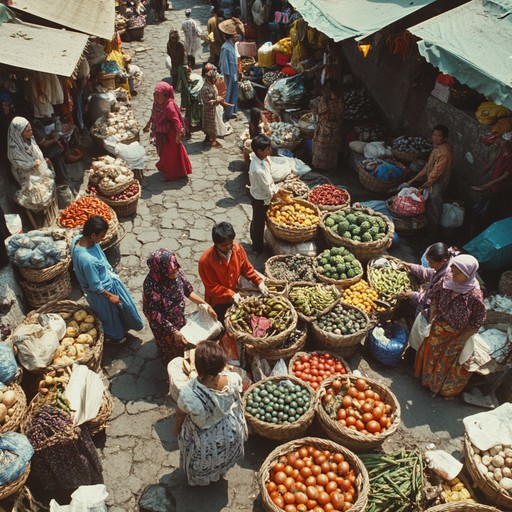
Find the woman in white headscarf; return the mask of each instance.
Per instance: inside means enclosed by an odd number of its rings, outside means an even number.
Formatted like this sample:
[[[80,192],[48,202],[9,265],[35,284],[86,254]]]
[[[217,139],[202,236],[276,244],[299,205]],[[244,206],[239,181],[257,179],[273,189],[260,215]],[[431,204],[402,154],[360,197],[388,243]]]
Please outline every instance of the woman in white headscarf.
[[[29,121],[22,117],[17,116],[12,120],[8,130],[7,155],[11,165],[12,174],[22,189],[16,198],[21,205],[34,210],[43,209],[50,203],[55,185],[53,172],[49,167],[41,150],[35,141]],[[35,186],[38,193],[33,192]],[[25,198],[20,200],[20,195]]]

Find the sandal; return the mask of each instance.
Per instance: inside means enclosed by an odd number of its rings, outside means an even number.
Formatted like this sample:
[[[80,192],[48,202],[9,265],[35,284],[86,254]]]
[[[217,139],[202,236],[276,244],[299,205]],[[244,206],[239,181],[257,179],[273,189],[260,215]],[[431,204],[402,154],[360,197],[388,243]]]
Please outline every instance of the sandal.
[[[223,147],[222,144],[221,145],[218,141],[214,141],[216,142],[211,143],[211,147],[214,148],[221,148]]]

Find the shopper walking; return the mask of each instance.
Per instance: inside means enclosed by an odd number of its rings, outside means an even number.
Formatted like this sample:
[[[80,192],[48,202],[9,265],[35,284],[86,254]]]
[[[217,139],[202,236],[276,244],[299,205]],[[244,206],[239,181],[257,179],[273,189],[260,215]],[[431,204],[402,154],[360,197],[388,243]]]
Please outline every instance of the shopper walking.
[[[182,24],[182,29],[185,39],[185,47],[189,66],[193,68],[195,66],[197,53],[201,47],[201,41],[209,42],[208,38],[204,36],[198,24],[191,16],[191,9],[186,9],[185,12],[186,19]]]
[[[184,75],[185,55],[185,47],[180,38],[179,32],[175,29],[171,29],[169,33],[169,37],[167,45],[167,66],[170,71],[172,80],[172,85],[178,93],[181,89],[181,80]]]
[[[213,8],[211,17],[208,21],[207,26],[207,31],[209,42],[209,47],[210,53],[209,58],[209,62],[217,66],[219,65],[219,61],[221,48],[223,43],[223,38],[219,29],[219,24],[222,20],[223,15],[223,11],[218,8]]]

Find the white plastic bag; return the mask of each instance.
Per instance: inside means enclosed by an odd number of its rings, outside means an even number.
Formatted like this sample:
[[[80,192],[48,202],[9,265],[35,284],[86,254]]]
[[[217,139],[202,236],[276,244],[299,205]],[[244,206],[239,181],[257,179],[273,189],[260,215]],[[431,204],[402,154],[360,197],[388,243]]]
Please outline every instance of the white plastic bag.
[[[409,346],[413,348],[414,350],[418,350],[423,341],[430,333],[431,324],[428,321],[423,314],[418,314],[416,317],[410,332],[408,340]]]
[[[65,336],[66,332],[66,323],[64,319],[60,315],[53,313],[46,313],[48,314],[43,314],[38,317],[38,323],[44,327],[48,326],[55,332],[59,340],[60,340]]]
[[[440,222],[442,227],[447,228],[457,228],[463,225],[464,219],[464,208],[456,203],[444,203]]]
[[[119,143],[115,148],[115,154],[125,161],[131,170],[138,169],[145,169],[147,161],[147,155],[144,147],[137,141],[129,144],[125,144]]]
[[[428,462],[428,467],[434,471],[438,475],[445,480],[453,480],[460,472],[462,470],[463,464],[461,463],[451,455],[442,450],[425,451],[425,456]]]
[[[384,141],[375,141],[367,144],[364,149],[364,154],[365,158],[370,159],[382,158],[389,157],[393,157],[393,152],[390,148],[386,147]]]
[[[17,357],[22,366],[29,371],[34,371],[40,369],[45,368],[51,364],[59,347],[59,339],[57,335],[49,326],[45,327],[38,324],[33,324],[27,325],[23,324],[15,330],[11,337],[12,342],[17,348],[18,352]]]
[[[189,374],[186,374],[184,370],[184,357],[176,357],[169,362],[167,366],[167,370],[169,381],[169,395],[176,401],[177,401],[181,390],[188,382],[197,376],[197,372],[193,371]]]
[[[279,359],[272,370],[270,376],[282,376],[284,377],[288,375],[288,368],[284,360],[283,359]]]
[[[80,486],[71,496],[72,500],[70,505],[60,506],[53,498],[50,503],[50,512],[107,512],[107,507],[105,502],[108,496],[105,484],[96,484],[98,485]]]
[[[265,241],[271,246],[273,254],[279,255],[282,254],[300,254],[308,256],[317,256],[317,247],[315,242],[311,241],[294,244],[289,243],[276,239],[267,228],[264,235]]]

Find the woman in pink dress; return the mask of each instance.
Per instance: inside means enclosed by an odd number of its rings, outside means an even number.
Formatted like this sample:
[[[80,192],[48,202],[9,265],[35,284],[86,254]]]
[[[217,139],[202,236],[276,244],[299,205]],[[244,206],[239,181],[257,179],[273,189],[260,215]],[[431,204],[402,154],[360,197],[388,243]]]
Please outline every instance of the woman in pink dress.
[[[156,165],[157,169],[164,174],[164,181],[176,180],[193,172],[190,161],[186,151],[181,141],[185,131],[184,122],[179,108],[174,100],[174,90],[172,86],[165,82],[159,82],[155,88],[153,105],[151,117],[144,128],[145,133],[152,127],[151,134],[155,141],[158,155],[160,158]]]

